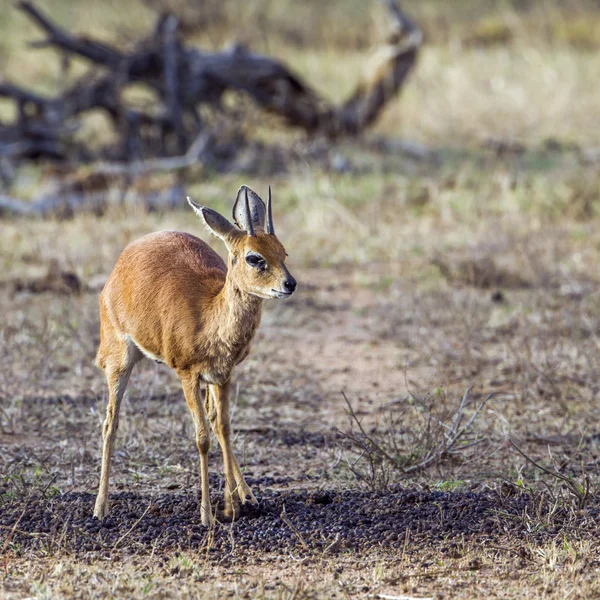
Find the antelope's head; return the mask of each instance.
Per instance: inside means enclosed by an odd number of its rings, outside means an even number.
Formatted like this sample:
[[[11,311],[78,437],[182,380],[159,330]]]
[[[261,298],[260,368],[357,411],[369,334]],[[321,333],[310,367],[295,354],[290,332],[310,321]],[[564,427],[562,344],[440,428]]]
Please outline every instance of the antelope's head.
[[[270,186],[266,206],[262,199],[252,190],[246,186],[242,186],[238,192],[233,208],[233,218],[235,225],[216,211],[199,205],[188,197],[188,201],[194,210],[199,215],[210,232],[221,239],[227,247],[229,254],[229,263],[228,276],[232,278],[239,289],[247,293],[263,298],[283,298],[291,296],[297,287],[297,282],[288,270],[285,264],[287,253],[275,233],[272,215]]]

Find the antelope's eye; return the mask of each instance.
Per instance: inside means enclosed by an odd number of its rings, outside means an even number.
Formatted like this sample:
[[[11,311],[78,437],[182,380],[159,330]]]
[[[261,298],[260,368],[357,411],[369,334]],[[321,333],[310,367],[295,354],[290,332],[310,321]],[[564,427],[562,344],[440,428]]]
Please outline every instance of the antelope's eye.
[[[253,267],[258,268],[263,268],[267,265],[266,264],[265,260],[259,255],[254,254],[250,254],[246,256],[246,260],[247,264]]]

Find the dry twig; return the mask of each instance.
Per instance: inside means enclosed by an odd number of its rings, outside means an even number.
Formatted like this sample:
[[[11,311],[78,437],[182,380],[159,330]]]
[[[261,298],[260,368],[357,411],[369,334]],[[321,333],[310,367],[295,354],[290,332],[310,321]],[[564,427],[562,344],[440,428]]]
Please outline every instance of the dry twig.
[[[434,422],[443,434],[441,440],[433,446],[426,449],[424,458],[415,463],[405,467],[385,448],[385,444],[367,433],[346,395],[342,392],[352,422],[357,425],[362,437],[349,433],[340,432],[358,447],[362,453],[358,460],[365,456],[372,462],[373,453],[392,466],[405,474],[410,474],[427,468],[447,455],[459,453],[484,441],[483,437],[461,444],[487,403],[494,396],[490,393],[477,407],[467,422],[463,424],[471,388],[468,388],[462,398],[451,423],[447,424],[428,412],[429,423]]]
[[[118,539],[113,546],[113,550],[117,548],[123,540],[127,538],[133,531],[146,515],[152,506],[152,502],[150,502],[148,506],[144,512],[134,523],[129,530]]]
[[[511,439],[509,439],[510,444],[516,449],[519,454],[534,466],[548,475],[566,484],[568,489],[576,499],[578,509],[584,509],[591,495],[591,479],[588,473],[586,473],[583,464],[582,469],[583,483],[580,483],[572,477],[566,476],[555,470],[553,471],[545,467],[534,460],[529,456]]]
[[[282,510],[280,517],[285,524],[290,528],[297,537],[306,551],[311,551],[308,545],[299,531],[288,518],[285,508],[284,504]]]

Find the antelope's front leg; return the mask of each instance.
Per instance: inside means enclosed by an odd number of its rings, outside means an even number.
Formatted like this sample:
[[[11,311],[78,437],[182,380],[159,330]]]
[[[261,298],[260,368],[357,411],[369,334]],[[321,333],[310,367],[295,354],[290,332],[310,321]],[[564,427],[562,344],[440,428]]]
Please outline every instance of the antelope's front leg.
[[[258,502],[251,489],[245,481],[243,474],[230,444],[230,450],[229,454],[231,458],[233,470],[233,474],[236,484],[238,496],[242,504],[248,503],[257,505]],[[212,386],[207,386],[205,406],[214,434],[222,445],[219,429],[217,425],[217,410],[214,398],[211,392]]]
[[[233,459],[233,466],[235,481],[236,479],[238,493],[242,504],[250,503],[251,504],[257,505],[258,501],[254,495],[251,489],[245,481],[243,474],[235,456],[232,453]]]
[[[207,389],[206,403],[208,407],[208,412],[212,428],[221,446],[223,459],[226,483],[225,498],[225,515],[234,519],[239,517],[240,491],[244,500],[246,499],[245,492],[248,491],[252,494],[242,478],[242,487],[240,483],[241,472],[235,458],[231,444],[230,407],[229,401],[230,381],[223,385],[209,385]]]
[[[208,474],[208,454],[210,447],[210,431],[205,411],[201,399],[200,379],[197,375],[178,372],[182,385],[187,403],[193,418],[196,432],[196,441],[200,457],[201,485],[201,520],[204,525],[210,525],[212,522],[212,515],[210,499],[210,492]]]

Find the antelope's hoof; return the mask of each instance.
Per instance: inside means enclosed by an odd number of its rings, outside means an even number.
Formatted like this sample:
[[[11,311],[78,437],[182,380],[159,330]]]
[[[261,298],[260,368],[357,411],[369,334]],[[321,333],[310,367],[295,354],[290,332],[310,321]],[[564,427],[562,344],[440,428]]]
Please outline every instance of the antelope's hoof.
[[[244,504],[258,505],[258,501],[254,495],[252,491],[248,485],[244,483],[243,485],[238,486],[238,492],[241,503]]]
[[[214,519],[211,511],[210,508],[207,510],[201,508],[201,519],[202,525],[209,527],[213,524]]]
[[[223,517],[228,520],[233,522],[237,520],[241,516],[241,512],[239,503],[231,503],[233,504],[226,503],[223,512]]]
[[[94,515],[97,519],[102,520],[108,513],[109,506],[107,500],[101,501],[99,498],[96,502],[94,510]]]
[[[242,503],[242,504],[259,505],[258,501],[250,489],[248,489],[247,493],[243,494],[240,495],[240,499]]]

